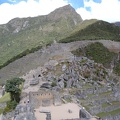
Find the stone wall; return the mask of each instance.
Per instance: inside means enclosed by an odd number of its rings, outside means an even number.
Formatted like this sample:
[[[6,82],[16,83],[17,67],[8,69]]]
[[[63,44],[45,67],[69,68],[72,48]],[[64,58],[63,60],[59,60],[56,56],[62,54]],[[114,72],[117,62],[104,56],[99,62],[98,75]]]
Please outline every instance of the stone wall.
[[[34,115],[34,111],[33,107],[29,104],[25,104],[27,105],[18,105],[15,110],[14,115],[14,120],[36,120],[35,116]]]
[[[5,91],[4,89],[0,89],[0,98],[4,95]]]
[[[116,114],[118,115],[111,115],[113,116],[110,115],[106,117],[102,118],[102,120],[120,120],[120,114]]]
[[[54,97],[52,92],[50,91],[40,91],[36,92],[30,92],[29,95],[29,100],[32,105],[36,108],[38,108],[40,106],[47,106],[52,105],[54,101]]]

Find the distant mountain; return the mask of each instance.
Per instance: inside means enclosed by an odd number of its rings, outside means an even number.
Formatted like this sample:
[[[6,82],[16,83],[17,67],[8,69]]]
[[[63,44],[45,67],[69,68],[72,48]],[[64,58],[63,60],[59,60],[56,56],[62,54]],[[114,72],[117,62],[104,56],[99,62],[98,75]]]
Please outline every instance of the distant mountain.
[[[110,23],[104,21],[98,20],[96,21],[92,22],[94,23],[89,24],[83,29],[79,28],[79,30],[75,32],[71,35],[67,37],[64,39],[60,40],[60,42],[64,42],[65,43],[74,41],[85,40],[98,40],[102,39],[109,40],[120,41],[120,27]],[[84,25],[84,22],[83,23]]]
[[[6,24],[2,25],[0,25],[0,66],[4,66],[18,58],[29,53],[29,52],[33,52],[35,49],[39,49],[42,46],[49,44],[55,40],[58,41],[62,38],[66,37],[69,34],[83,21],[79,14],[77,14],[75,10],[69,5],[59,8],[47,15],[35,17],[31,18],[32,17],[24,18],[17,18],[13,19]]]
[[[120,26],[120,22],[114,22],[116,23],[112,23],[115,24],[116,26]]]
[[[11,20],[6,24],[2,25],[0,25],[0,68],[1,68],[18,59],[41,48],[43,46],[49,45],[50,44],[54,41],[61,42],[69,42],[83,40],[96,40],[105,39],[109,40],[120,41],[120,27],[110,23],[104,21],[100,21],[95,19],[87,20],[83,21],[81,17],[70,5],[66,5],[66,6],[59,8],[47,15],[35,17],[21,18],[15,18]]]

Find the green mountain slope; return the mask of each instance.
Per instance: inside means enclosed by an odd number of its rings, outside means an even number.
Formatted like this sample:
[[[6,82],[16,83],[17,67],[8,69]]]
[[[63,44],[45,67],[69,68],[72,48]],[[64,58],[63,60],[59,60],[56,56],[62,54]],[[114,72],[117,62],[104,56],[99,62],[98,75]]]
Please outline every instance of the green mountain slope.
[[[104,65],[105,67],[110,68],[112,63],[116,61],[114,60],[117,60],[117,54],[113,52],[111,52],[105,47],[104,47],[102,43],[96,42],[94,43],[93,43],[83,48],[80,48],[74,51],[72,51],[73,54],[77,56],[79,56],[83,55],[93,60],[97,63],[100,63]]]
[[[101,21],[97,21],[89,25],[83,29],[79,29],[78,31],[74,33],[70,36],[64,39],[60,40],[60,42],[65,42],[65,43],[74,41],[85,40],[98,40],[103,39],[107,40],[105,39],[109,40],[120,41],[120,27],[113,24],[107,23],[109,22]]]
[[[88,57],[88,58],[93,60],[97,63],[100,63],[104,65],[104,67],[109,68],[111,68],[111,64],[113,66],[114,64],[113,71],[113,72],[117,74],[118,75],[120,75],[120,60],[118,58],[119,54],[109,51],[106,47],[104,47],[102,43],[96,42],[97,43],[93,43],[83,48],[79,48],[79,49],[72,51],[72,52],[74,55],[79,57],[80,56],[84,56]]]
[[[43,46],[49,44],[55,40],[58,41],[63,38],[76,28],[82,21],[82,19],[79,14],[77,14],[75,10],[69,5],[62,7],[57,9],[51,13],[47,15],[44,16],[40,16],[32,18],[16,18],[4,25],[0,25],[0,66],[2,67],[13,61],[17,58],[21,57],[21,56],[26,54],[35,50],[33,49],[40,48],[40,46]]]

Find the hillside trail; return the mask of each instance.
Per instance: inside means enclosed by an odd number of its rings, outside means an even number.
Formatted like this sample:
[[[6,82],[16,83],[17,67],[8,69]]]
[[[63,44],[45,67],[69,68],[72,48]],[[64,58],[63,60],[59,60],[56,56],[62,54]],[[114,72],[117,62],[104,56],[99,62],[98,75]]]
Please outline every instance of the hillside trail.
[[[84,41],[79,41],[68,43],[55,43],[50,46],[44,47],[42,49],[30,54],[19,59],[11,63],[5,67],[1,69],[0,70],[0,84],[3,81],[5,81],[14,77],[18,77],[29,73],[32,70],[34,70],[41,66],[45,66],[43,65],[46,64],[51,60],[58,60],[56,61],[68,59],[75,56],[70,52],[79,48],[81,48],[87,46],[89,44],[96,42],[100,42],[111,51],[113,51],[117,53],[120,52],[120,42],[116,42],[109,40],[86,40]]]

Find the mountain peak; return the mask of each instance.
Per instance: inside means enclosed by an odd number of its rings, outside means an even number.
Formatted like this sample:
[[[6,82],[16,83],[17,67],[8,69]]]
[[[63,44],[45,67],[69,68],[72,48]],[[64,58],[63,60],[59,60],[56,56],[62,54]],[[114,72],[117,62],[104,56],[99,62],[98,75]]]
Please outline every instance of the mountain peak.
[[[46,24],[51,21],[53,22],[57,22],[62,20],[63,22],[67,21],[68,24],[68,21],[71,27],[75,27],[75,26],[83,21],[81,17],[69,3],[68,5],[66,5],[62,7],[55,9],[54,11],[47,15],[30,18],[29,17],[27,18],[15,18],[11,20],[6,24],[7,26],[6,25],[7,29],[7,32],[15,33],[19,33],[18,32],[27,28],[30,26],[34,26],[36,24],[41,25],[45,23],[46,20]],[[43,20],[44,22],[44,23],[42,22]],[[32,21],[34,22],[29,22]]]
[[[60,11],[60,9],[64,11],[70,11],[75,12],[75,9],[69,4],[67,5],[66,5],[62,7],[55,9],[58,10],[59,9]]]
[[[62,7],[56,9],[48,15],[48,18],[54,20],[52,19],[56,20],[62,17],[62,18],[66,18],[67,20],[67,17],[71,17],[73,19],[80,20],[77,22],[82,22],[82,18],[81,17],[69,3],[68,5],[66,5]]]

